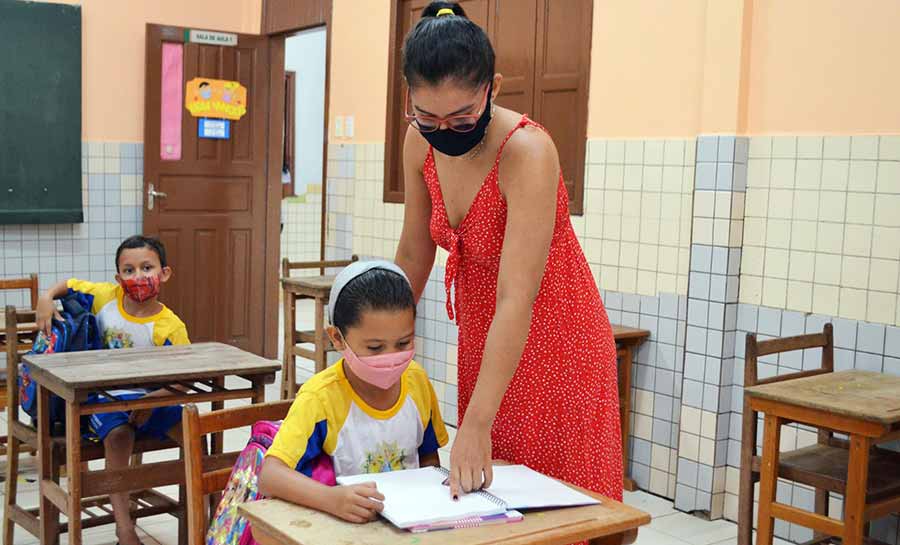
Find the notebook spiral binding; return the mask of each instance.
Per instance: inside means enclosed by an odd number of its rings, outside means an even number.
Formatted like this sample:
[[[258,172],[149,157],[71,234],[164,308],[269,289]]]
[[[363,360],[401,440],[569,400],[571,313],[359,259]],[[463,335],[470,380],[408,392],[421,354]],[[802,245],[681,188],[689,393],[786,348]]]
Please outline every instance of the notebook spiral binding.
[[[506,502],[500,498],[492,494],[486,490],[481,490],[472,493],[478,495],[499,506],[504,508],[508,508]],[[449,470],[443,467],[434,467],[434,469],[438,471],[447,478],[449,478],[450,474]]]

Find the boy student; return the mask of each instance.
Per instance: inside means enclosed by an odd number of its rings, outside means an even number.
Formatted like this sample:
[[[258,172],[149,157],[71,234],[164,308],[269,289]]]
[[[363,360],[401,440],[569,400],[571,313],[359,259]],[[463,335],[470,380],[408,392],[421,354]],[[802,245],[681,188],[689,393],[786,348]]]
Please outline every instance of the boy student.
[[[190,344],[185,325],[175,314],[158,300],[160,285],[171,277],[172,269],[167,265],[165,249],[162,243],[154,238],[137,235],[122,241],[116,252],[116,283],[94,283],[82,280],[72,279],[58,283],[41,296],[37,308],[38,327],[47,334],[50,330],[51,318],[59,316],[54,300],[73,292],[82,293],[91,303],[91,312],[96,314],[105,349]],[[133,450],[135,436],[168,437],[180,441],[181,406],[95,414],[90,419],[84,435],[90,439],[104,442],[107,469],[126,468]],[[139,545],[140,541],[129,513],[129,498],[127,492],[110,495],[116,521],[116,535],[122,545]],[[157,397],[169,395],[166,390],[127,389],[111,391],[120,400],[130,400],[145,397]],[[92,395],[88,402],[101,403],[113,401],[103,396]]]

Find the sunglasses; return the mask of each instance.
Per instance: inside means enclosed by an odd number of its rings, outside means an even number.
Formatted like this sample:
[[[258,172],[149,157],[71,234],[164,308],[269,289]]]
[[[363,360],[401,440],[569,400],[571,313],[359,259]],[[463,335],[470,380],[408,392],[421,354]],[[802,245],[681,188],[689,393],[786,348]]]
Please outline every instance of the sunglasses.
[[[477,125],[479,119],[483,113],[487,103],[488,92],[491,86],[485,88],[484,95],[480,103],[481,105],[477,114],[454,115],[443,118],[414,113],[411,109],[410,100],[410,91],[407,89],[404,116],[408,123],[421,132],[425,133],[437,131],[443,125],[455,132],[462,133],[472,132]]]

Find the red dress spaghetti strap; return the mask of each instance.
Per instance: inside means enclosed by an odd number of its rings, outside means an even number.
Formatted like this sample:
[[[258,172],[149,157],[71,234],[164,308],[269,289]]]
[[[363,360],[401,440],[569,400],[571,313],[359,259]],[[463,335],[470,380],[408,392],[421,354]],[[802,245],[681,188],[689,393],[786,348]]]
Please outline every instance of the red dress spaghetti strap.
[[[555,227],[544,274],[534,306],[528,338],[519,365],[504,397],[492,430],[493,458],[528,465],[534,469],[618,500],[622,499],[623,479],[616,350],[612,329],[590,269],[570,222],[567,192],[560,173],[557,194]],[[494,164],[461,224],[455,229],[450,226],[435,165],[433,150],[429,150],[424,165],[424,177],[432,202],[430,230],[434,242],[449,252],[445,280],[448,314],[459,326],[458,364],[459,422],[463,419],[477,379],[488,331],[494,316],[499,266],[508,209],[498,184],[498,169],[504,146],[517,129],[530,125],[544,129],[524,116],[502,142]]]

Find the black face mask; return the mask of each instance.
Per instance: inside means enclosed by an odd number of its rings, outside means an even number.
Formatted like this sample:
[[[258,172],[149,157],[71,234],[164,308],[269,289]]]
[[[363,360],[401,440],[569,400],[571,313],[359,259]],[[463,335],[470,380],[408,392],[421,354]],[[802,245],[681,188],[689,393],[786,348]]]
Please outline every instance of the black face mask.
[[[433,148],[445,155],[456,157],[466,154],[481,142],[484,137],[491,118],[492,102],[491,104],[492,82],[487,93],[487,98],[484,110],[478,120],[474,129],[464,133],[456,132],[450,129],[445,129],[421,133]]]

